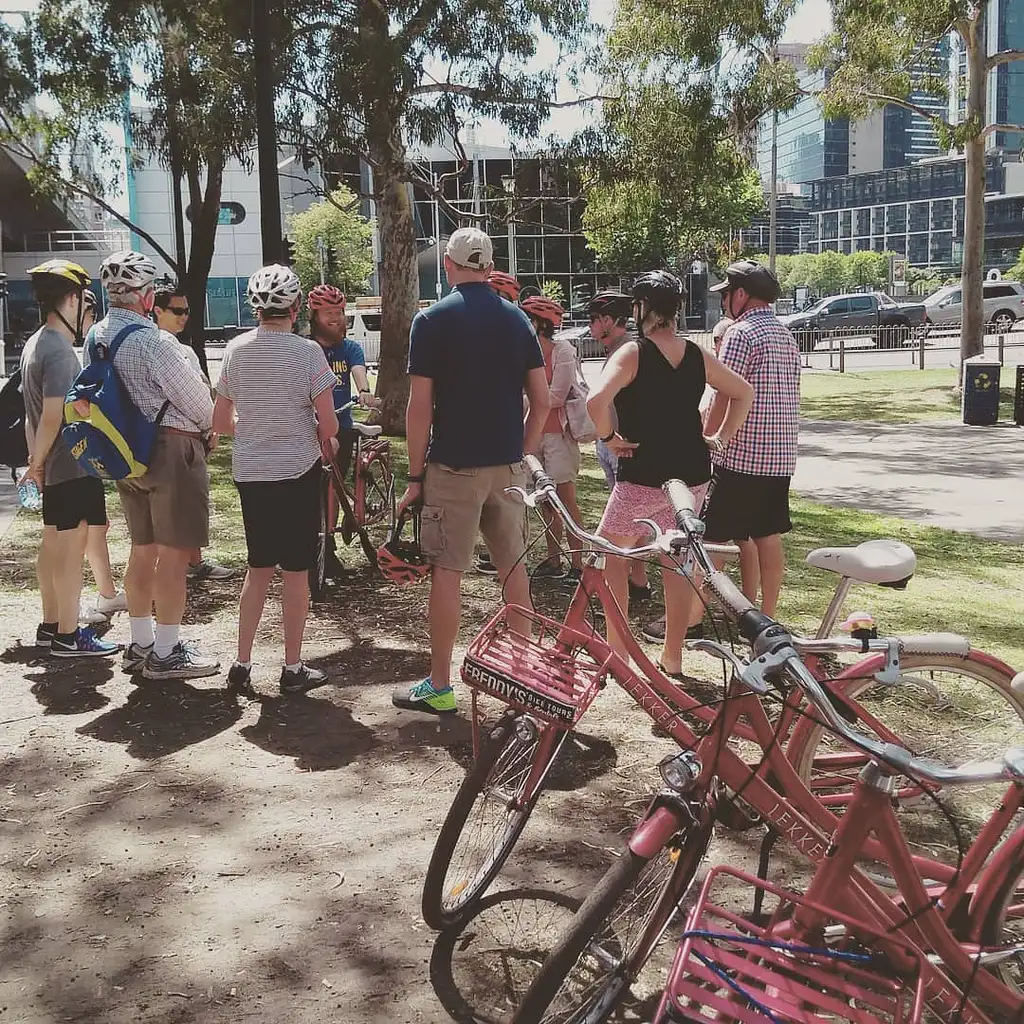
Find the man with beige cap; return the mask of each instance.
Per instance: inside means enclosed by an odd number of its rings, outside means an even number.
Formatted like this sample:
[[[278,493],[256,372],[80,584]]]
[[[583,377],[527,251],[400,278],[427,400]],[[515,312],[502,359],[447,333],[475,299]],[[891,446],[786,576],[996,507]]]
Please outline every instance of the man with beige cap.
[[[392,702],[398,707],[434,713],[455,712],[456,704],[451,682],[451,660],[460,622],[462,575],[471,568],[477,534],[481,532],[498,571],[506,602],[531,608],[525,564],[525,508],[506,488],[525,485],[523,454],[538,449],[549,404],[543,354],[526,314],[494,292],[488,284],[493,252],[490,238],[478,228],[460,228],[451,235],[444,254],[444,271],[452,290],[449,295],[415,317],[410,334],[410,394],[407,411],[409,483],[399,508],[421,505],[421,546],[432,567],[430,603],[431,673],[427,678],[395,691]],[[523,391],[529,399],[529,414],[523,423]]]

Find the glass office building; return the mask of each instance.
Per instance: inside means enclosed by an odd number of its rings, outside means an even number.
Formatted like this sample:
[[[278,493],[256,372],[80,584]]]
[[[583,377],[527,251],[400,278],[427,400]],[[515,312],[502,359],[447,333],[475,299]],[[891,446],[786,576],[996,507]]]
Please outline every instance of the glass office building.
[[[847,174],[849,170],[850,132],[848,120],[827,120],[823,118],[819,102],[814,95],[803,95],[792,110],[779,115],[777,135],[777,180],[789,183],[802,183]],[[766,117],[759,132],[758,145],[758,168],[763,181],[771,182],[771,119]],[[812,92],[820,91],[824,83],[824,72],[800,71],[797,76],[801,87]]]
[[[1024,60],[999,65],[989,76],[989,120],[999,124],[1024,124]],[[988,53],[1005,50],[1024,50],[1024,0],[990,0],[988,26]],[[996,132],[993,136],[993,144],[995,148],[1019,152],[1024,142],[1024,136],[1020,133]]]
[[[965,164],[962,158],[929,161],[898,168],[817,181],[811,184],[811,213],[807,251],[816,252],[831,250],[847,253],[863,250],[892,251],[906,256],[910,265],[958,269],[962,259],[964,215]],[[1007,195],[1007,164],[1000,155],[992,155],[987,163],[985,267],[1011,267],[1024,243],[1024,195],[1015,190]],[[1011,163],[1015,176],[1021,165]]]

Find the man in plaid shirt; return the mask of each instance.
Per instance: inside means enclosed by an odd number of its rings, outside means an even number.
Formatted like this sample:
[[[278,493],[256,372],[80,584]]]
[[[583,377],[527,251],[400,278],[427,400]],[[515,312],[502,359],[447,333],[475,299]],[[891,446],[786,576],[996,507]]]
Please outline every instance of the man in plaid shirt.
[[[726,280],[710,289],[722,293],[723,314],[736,321],[726,332],[720,353],[721,360],[753,385],[755,397],[750,416],[723,452],[712,456],[715,466],[704,515],[709,541],[739,544],[742,588],[747,597],[756,603],[760,589],[762,610],[768,615],[775,615],[785,567],[782,535],[792,529],[789,513],[789,486],[797,458],[800,366],[799,349],[790,331],[777,319],[771,307],[781,291],[776,277],[766,266],[742,260],[727,267]],[[716,396],[704,433],[713,435],[728,403]]]

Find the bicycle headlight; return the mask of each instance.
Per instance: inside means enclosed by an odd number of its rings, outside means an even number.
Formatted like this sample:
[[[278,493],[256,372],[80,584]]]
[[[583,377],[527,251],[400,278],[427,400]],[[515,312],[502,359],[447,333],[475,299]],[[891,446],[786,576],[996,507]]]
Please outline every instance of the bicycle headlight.
[[[663,780],[668,787],[678,793],[684,793],[690,790],[696,782],[702,771],[702,765],[698,758],[690,751],[680,751],[679,753],[667,756],[659,764],[659,771]]]
[[[530,744],[536,741],[537,735],[537,727],[535,722],[529,716],[523,715],[516,720],[515,727],[516,734],[519,741],[524,744]]]

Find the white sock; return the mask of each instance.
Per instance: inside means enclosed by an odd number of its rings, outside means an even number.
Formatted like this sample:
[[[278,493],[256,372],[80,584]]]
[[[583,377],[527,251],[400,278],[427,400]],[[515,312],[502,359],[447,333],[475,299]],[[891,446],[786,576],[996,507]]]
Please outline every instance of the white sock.
[[[291,665],[287,664],[284,667],[287,672],[293,673],[298,672],[301,668],[303,663],[300,659],[300,662]]]
[[[251,668],[251,661],[243,662],[237,660],[234,662],[235,666],[248,670]]]
[[[154,625],[152,617],[147,615],[140,617],[130,617],[131,642],[145,648],[153,646],[154,642]]]
[[[155,623],[154,655],[158,658],[165,658],[169,656],[179,638],[180,624],[165,624]]]

